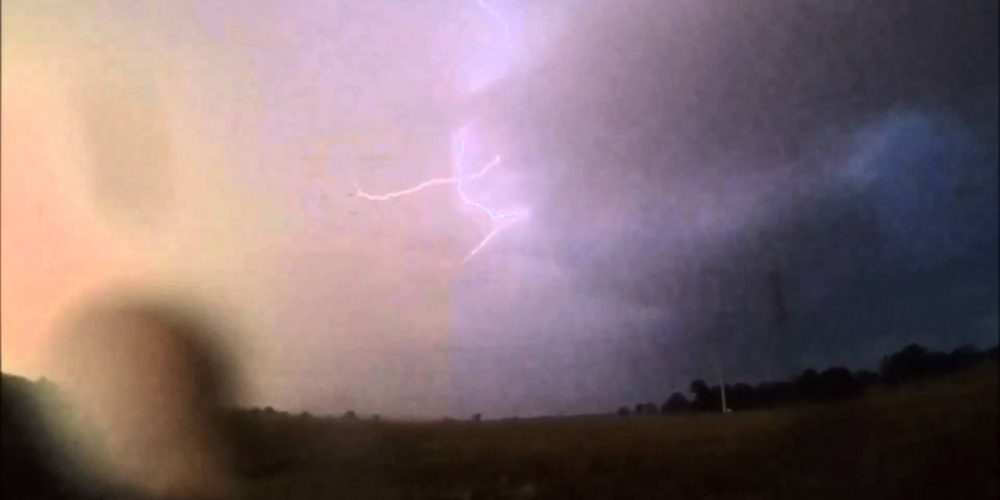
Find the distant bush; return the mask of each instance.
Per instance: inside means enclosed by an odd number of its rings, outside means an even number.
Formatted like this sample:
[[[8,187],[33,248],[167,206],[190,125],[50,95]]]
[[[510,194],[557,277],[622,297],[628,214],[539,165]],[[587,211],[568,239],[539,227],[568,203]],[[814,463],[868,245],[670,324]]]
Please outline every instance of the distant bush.
[[[926,376],[929,370],[929,358],[927,349],[917,344],[911,344],[901,351],[883,358],[880,367],[881,378],[885,383],[893,384]]]
[[[855,373],[856,377],[859,384],[863,389],[865,389],[879,382],[879,376],[877,373],[867,370],[862,370]]]
[[[690,409],[690,401],[682,394],[678,392],[674,392],[663,404],[660,409],[663,414],[684,412]]]
[[[931,351],[917,344],[911,344],[899,351],[883,358],[878,373],[868,370],[852,371],[845,367],[831,367],[820,372],[814,369],[807,369],[789,381],[770,381],[758,383],[755,387],[743,382],[725,386],[727,408],[737,410],[775,407],[796,402],[820,402],[855,397],[876,384],[892,385],[933,376],[938,376],[956,372],[977,364],[987,359],[998,357],[998,346],[982,351],[972,346],[962,346],[948,353]],[[690,400],[676,391],[658,409],[651,403],[638,403],[634,405],[634,413],[639,415],[676,413],[688,410],[703,411],[722,411],[722,386],[710,385],[703,380],[697,379],[690,383],[689,390],[692,395]],[[620,407],[616,413],[620,416],[627,416],[631,413],[629,407]]]
[[[691,404],[692,409],[704,411],[709,409],[711,405],[711,390],[707,383],[699,379],[691,382],[689,387],[693,397]]]
[[[658,408],[654,403],[648,402],[644,402],[638,403],[634,406],[634,414],[639,415],[654,415],[658,413]]]
[[[973,346],[966,346],[960,347],[948,353],[928,351],[925,347],[916,344],[912,344],[898,352],[883,358],[880,367],[881,380],[889,385],[955,372],[976,364],[988,358],[991,351],[995,353],[996,347],[986,352],[980,351]]]

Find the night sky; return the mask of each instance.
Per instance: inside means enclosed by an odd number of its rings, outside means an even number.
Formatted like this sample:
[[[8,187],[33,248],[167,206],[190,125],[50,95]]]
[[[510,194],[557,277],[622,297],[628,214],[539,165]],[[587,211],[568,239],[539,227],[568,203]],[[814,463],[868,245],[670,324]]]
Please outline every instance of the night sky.
[[[479,412],[492,416],[608,411],[622,404],[663,399],[696,378],[754,382],[832,365],[874,368],[882,356],[914,341],[939,350],[998,342],[998,1],[907,1],[659,0],[524,2],[508,1],[373,2],[249,2],[237,12],[221,3],[121,4],[4,1],[3,359],[6,371],[42,375],[47,332],[69,306],[119,285],[182,291],[232,321],[232,348],[251,404],[316,411],[435,417]],[[466,187],[451,183],[381,203],[356,193],[384,193],[470,170],[501,154],[503,163]],[[495,226],[464,195],[498,210],[526,210],[469,260],[462,260]],[[472,137],[459,164],[455,142],[464,126]]]

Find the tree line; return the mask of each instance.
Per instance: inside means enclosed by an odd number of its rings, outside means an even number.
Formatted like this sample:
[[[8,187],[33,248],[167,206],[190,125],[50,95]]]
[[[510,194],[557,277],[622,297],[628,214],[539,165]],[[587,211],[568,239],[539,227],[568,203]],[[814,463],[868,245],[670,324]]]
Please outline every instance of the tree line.
[[[985,351],[972,346],[963,346],[948,352],[932,351],[917,344],[911,344],[897,352],[883,357],[877,372],[868,370],[852,371],[844,367],[833,367],[820,371],[808,369],[788,380],[762,382],[757,384],[737,383],[725,385],[725,407],[729,410],[767,409],[795,403],[830,401],[858,396],[874,385],[892,386],[913,381],[957,372],[990,358],[998,359],[998,346]],[[690,397],[675,391],[663,403],[641,402],[631,406],[621,406],[616,412],[619,416],[669,414],[698,411],[721,411],[723,392],[721,385],[710,385],[702,379],[691,381],[689,388]]]

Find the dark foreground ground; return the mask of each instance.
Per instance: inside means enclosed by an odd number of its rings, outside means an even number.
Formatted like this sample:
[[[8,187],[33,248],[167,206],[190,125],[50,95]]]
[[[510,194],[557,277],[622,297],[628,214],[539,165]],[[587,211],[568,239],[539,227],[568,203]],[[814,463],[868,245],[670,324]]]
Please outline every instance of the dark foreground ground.
[[[956,375],[894,389],[874,389],[860,399],[822,405],[718,415],[559,418],[490,422],[399,423],[298,417],[276,413],[241,411],[231,417],[242,491],[248,499],[530,499],[535,498],[734,499],[996,499],[1000,493],[1000,407],[997,362],[989,362]],[[3,498],[75,498],[37,473],[22,429],[25,419],[10,411],[10,399],[29,384],[4,379]]]
[[[1000,467],[1000,402],[998,398],[998,364],[991,362],[954,376],[896,389],[878,389],[859,399],[819,406],[718,415],[571,418],[486,422],[397,423],[328,421],[267,414],[240,414],[237,428],[244,437],[244,486],[249,498],[401,498],[426,499],[547,498],[806,499],[929,498],[952,499],[998,499]]]

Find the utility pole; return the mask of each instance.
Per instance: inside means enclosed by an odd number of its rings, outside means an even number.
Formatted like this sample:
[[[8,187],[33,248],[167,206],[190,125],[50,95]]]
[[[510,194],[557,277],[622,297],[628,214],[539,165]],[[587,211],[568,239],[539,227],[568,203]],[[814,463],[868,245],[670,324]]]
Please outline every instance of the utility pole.
[[[722,373],[721,365],[721,361],[717,353],[716,357],[717,361],[716,368],[717,366],[717,376],[719,381],[721,398],[721,410],[724,415],[731,412],[727,405],[726,398],[726,392],[725,385]]]
[[[702,284],[705,288],[703,296],[707,298],[703,305],[711,316],[711,327],[706,331],[707,343],[715,358],[716,373],[720,389],[721,403],[720,411],[724,414],[731,412],[727,404],[725,383],[723,373],[723,358],[722,353],[726,338],[730,337],[739,315],[737,308],[733,307],[733,303],[741,298],[731,290],[727,290],[724,285],[725,281],[722,271],[714,269],[703,269],[701,270],[702,278]]]

